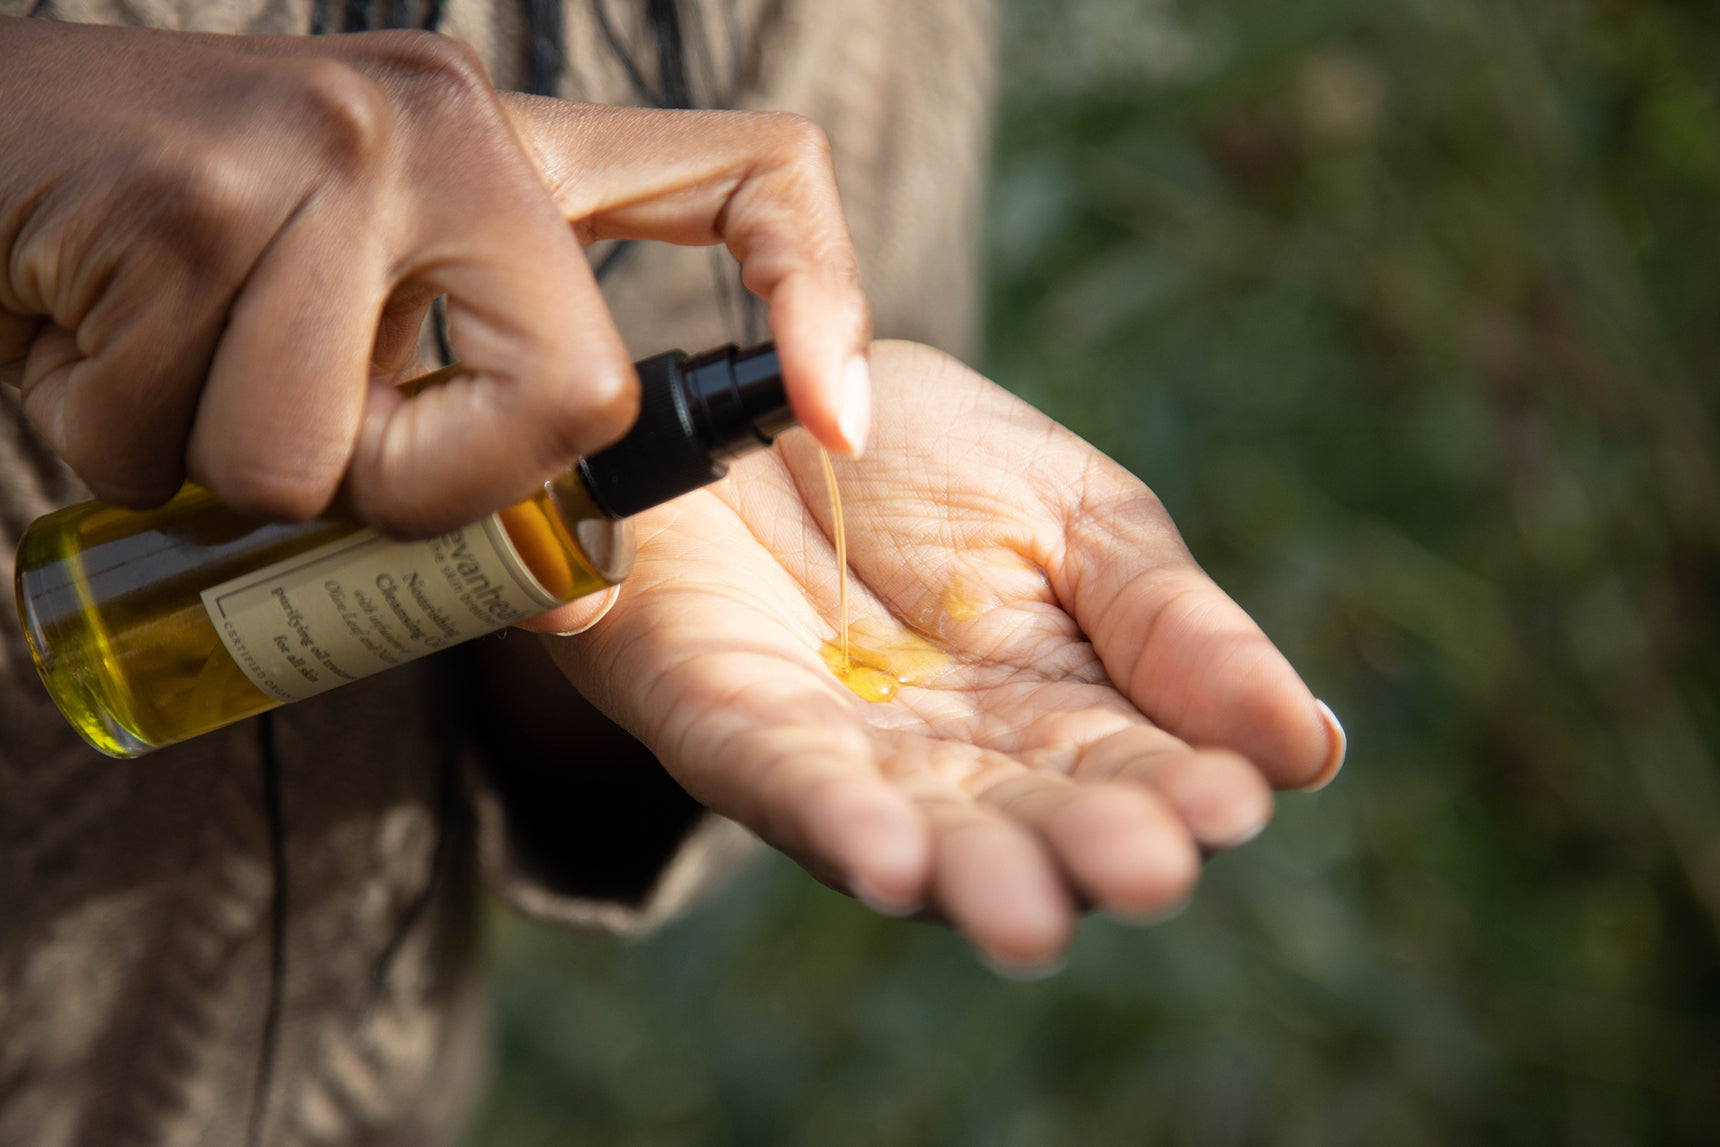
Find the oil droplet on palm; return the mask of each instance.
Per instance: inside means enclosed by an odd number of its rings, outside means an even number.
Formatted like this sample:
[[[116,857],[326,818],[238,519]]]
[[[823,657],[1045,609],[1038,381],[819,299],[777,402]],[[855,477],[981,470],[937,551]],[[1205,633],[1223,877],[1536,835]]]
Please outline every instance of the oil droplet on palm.
[[[865,701],[879,703],[892,700],[903,686],[922,683],[933,677],[949,663],[950,655],[908,629],[862,622],[852,625],[846,661],[839,642],[826,642],[821,650],[825,663],[843,684]]]
[[[867,702],[880,703],[892,700],[903,686],[925,681],[950,660],[947,654],[907,629],[869,625],[850,626],[846,540],[843,510],[834,470],[828,453],[820,446],[820,455],[832,509],[832,523],[839,579],[838,640],[823,644],[820,654],[834,675],[850,690]]]

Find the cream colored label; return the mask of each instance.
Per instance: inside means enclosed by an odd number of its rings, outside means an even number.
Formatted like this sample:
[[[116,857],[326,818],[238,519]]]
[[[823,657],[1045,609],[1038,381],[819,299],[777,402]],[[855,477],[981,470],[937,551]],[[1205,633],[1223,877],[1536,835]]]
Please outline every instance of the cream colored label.
[[[229,653],[260,690],[284,702],[300,700],[516,622],[561,604],[531,577],[495,517],[423,542],[396,542],[368,530],[202,591],[203,603]]]

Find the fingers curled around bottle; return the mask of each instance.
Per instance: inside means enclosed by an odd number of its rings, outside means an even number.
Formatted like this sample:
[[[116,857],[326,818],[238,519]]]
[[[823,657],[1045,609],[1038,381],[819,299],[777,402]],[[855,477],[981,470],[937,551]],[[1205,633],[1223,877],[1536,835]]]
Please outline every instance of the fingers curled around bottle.
[[[65,429],[65,416],[67,392],[73,381],[73,371],[83,360],[72,333],[56,326],[47,329],[31,346],[20,368],[21,403],[25,414],[37,432],[59,456],[76,470],[72,446]]]
[[[587,321],[546,318],[531,326],[502,307],[477,308],[451,299],[448,308],[451,338],[466,373],[408,399],[373,385],[348,479],[354,505],[362,517],[389,532],[418,536],[464,524],[529,495],[543,482],[620,437],[638,416],[638,383],[632,365],[599,300],[587,303]]]
[[[117,317],[118,299],[112,295],[88,315],[77,336],[52,324],[41,329],[25,360],[21,383],[23,407],[33,425],[98,498],[116,505],[139,508],[161,504],[175,493],[185,478],[185,447],[216,326],[207,315],[199,322],[183,297],[168,287],[136,309],[138,316]],[[164,317],[179,319],[171,325],[179,337],[164,340],[155,335],[154,321]]]
[[[400,282],[426,283],[445,296],[449,338],[464,374],[408,399],[372,388],[348,478],[354,508],[370,523],[402,535],[432,533],[466,523],[529,495],[536,486],[620,437],[637,418],[639,382],[581,249],[535,174],[514,148],[498,153],[481,186],[457,182],[433,205],[415,233]]]
[[[48,327],[47,320],[42,316],[14,314],[0,308],[0,385],[22,386],[26,359],[37,336]]]
[[[225,332],[211,364],[188,450],[191,473],[229,505],[254,515],[297,520],[317,515],[333,500],[351,457],[363,413],[378,319],[387,290],[385,270],[377,247],[355,242],[343,229],[343,212],[333,196],[308,205],[276,238],[231,307]]]

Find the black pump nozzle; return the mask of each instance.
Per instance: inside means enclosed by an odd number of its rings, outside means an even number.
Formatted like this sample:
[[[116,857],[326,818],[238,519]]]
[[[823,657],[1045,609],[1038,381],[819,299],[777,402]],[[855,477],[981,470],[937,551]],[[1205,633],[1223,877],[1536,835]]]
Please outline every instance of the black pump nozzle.
[[[796,424],[783,388],[778,357],[771,343],[744,350],[729,346],[690,358],[675,351],[636,364],[642,387],[640,415],[632,429],[618,442],[578,464],[581,478],[598,507],[611,518],[623,518],[714,482],[727,474],[727,462],[772,443],[777,435]]]

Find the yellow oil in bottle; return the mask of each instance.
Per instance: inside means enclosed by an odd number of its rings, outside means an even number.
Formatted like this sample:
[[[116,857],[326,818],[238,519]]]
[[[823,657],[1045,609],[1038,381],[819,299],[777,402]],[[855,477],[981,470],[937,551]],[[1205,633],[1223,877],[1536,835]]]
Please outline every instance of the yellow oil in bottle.
[[[832,509],[832,527],[839,581],[837,640],[823,644],[820,653],[830,671],[851,691],[867,702],[880,703],[894,699],[903,686],[921,683],[931,678],[949,662],[949,655],[911,631],[898,626],[850,625],[846,535],[842,504],[834,468],[826,450],[818,448]]]
[[[226,509],[209,491],[189,483],[172,501],[150,512],[127,511],[93,502],[67,508],[34,523],[19,548],[16,581],[21,614],[44,684],[73,725],[94,747],[113,756],[134,756],[276,707],[281,703],[255,686],[223,644],[200,595],[205,588],[352,536],[360,527],[339,515],[302,523],[263,523]],[[602,549],[620,525],[603,517],[576,484],[560,482],[497,516],[525,567],[549,593],[565,601],[606,587],[623,572]],[[570,520],[586,547],[576,543],[564,518]]]
[[[115,756],[136,756],[517,622],[620,581],[634,558],[630,516],[722,478],[729,461],[766,446],[795,423],[772,345],[743,348],[726,346],[693,356],[671,351],[636,363],[641,389],[640,418],[624,437],[544,486],[532,497],[477,523],[420,542],[392,542],[337,514],[307,523],[266,523],[238,516],[201,487],[189,485],[164,507],[141,513],[88,502],[48,515],[28,527],[18,549],[15,584],[20,617],[43,683],[68,719],[95,748]],[[401,387],[409,396],[462,372],[453,364]]]

